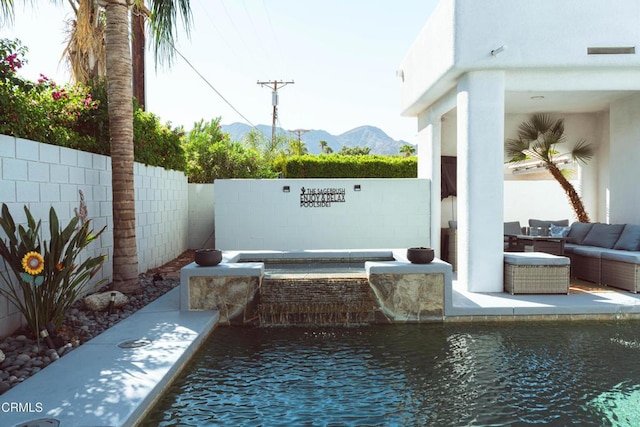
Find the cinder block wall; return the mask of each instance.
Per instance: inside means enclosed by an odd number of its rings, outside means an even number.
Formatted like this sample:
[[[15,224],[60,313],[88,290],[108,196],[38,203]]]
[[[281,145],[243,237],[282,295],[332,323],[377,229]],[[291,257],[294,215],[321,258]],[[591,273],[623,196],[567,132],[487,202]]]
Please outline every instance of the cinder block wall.
[[[105,254],[110,258],[93,283],[103,279],[108,282],[112,281],[113,226],[110,158],[57,146],[6,136],[0,134],[0,203],[6,203],[17,223],[25,223],[24,205],[28,206],[34,217],[42,220],[43,239],[49,239],[49,208],[54,207],[61,223],[65,225],[80,207],[80,190],[83,194],[89,217],[92,221],[95,231],[107,225],[106,232],[87,249],[87,256]],[[161,168],[135,164],[136,230],[138,253],[139,271],[143,272],[171,260],[188,248],[188,189],[187,178],[182,172],[168,171]],[[21,316],[9,302],[0,296],[0,337],[11,333],[20,326]],[[0,261],[0,270],[4,272],[4,264]],[[0,238],[7,237],[0,231]]]

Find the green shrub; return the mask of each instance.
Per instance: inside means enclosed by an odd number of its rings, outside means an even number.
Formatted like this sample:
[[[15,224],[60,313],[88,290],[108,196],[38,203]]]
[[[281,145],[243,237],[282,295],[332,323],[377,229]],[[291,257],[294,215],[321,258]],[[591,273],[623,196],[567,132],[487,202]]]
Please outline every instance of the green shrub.
[[[183,145],[187,164],[186,168],[189,182],[194,183],[212,183],[216,179],[241,178],[275,178],[276,174],[271,169],[268,162],[264,159],[257,150],[231,140],[229,135],[221,131],[220,124],[220,117],[206,123],[202,120],[194,124],[193,130],[186,135]]]
[[[417,178],[417,159],[404,157],[375,155],[349,155],[331,154],[318,156],[310,155],[296,156],[284,158],[280,158],[275,168],[283,171],[286,178]]]
[[[79,84],[60,86],[42,74],[36,83],[18,77],[15,72],[26,63],[25,56],[28,50],[20,44],[19,40],[0,39],[0,134],[4,134],[103,155],[110,155],[110,146],[107,89],[105,81],[95,81],[88,85]],[[182,128],[172,129],[169,124],[163,125],[158,117],[142,110],[134,102],[134,146],[135,160],[144,164],[178,170],[185,170],[185,159],[181,144],[183,133]]]
[[[68,308],[75,302],[82,290],[102,266],[105,260],[105,256],[79,258],[81,251],[101,234],[106,227],[93,235],[89,220],[79,224],[79,217],[73,217],[65,228],[61,228],[55,210],[51,207],[49,217],[51,240],[42,242],[40,236],[41,221],[36,222],[28,208],[24,207],[27,220],[27,229],[20,225],[16,226],[7,206],[3,203],[0,219],[0,226],[8,239],[0,239],[0,252],[5,268],[0,274],[7,287],[0,287],[0,294],[13,303],[24,316],[31,331],[35,336],[49,322],[53,323],[56,327],[60,325]]]

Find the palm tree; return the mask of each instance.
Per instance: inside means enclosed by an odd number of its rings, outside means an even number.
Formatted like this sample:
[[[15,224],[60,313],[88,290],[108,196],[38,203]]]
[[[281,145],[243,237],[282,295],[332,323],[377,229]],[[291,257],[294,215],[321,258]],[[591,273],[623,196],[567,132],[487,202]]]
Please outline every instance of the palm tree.
[[[579,222],[591,222],[584,206],[582,200],[573,186],[564,175],[558,164],[562,159],[569,155],[573,161],[585,163],[593,157],[593,148],[583,140],[578,141],[570,151],[566,153],[558,152],[557,145],[566,142],[563,119],[553,119],[549,114],[534,114],[528,121],[521,123],[518,129],[518,137],[513,139],[507,139],[505,143],[505,150],[510,163],[517,163],[530,160],[536,160],[547,169],[564,190]]]
[[[148,0],[149,9],[143,0],[133,0],[133,6],[131,10],[131,43],[133,75],[133,94],[141,108],[145,109],[146,96],[145,91],[145,57],[146,37],[145,26],[148,22],[151,33],[151,38],[154,48],[154,57],[156,64],[172,65],[175,55],[173,44],[175,37],[177,11],[180,11],[184,28],[188,36],[191,18],[191,14],[188,0]],[[77,82],[87,82],[105,76],[104,28],[105,24],[104,16],[97,0],[68,0],[75,14],[75,19],[69,20],[68,39],[64,54],[68,59],[73,79]]]
[[[289,155],[294,155],[299,156],[309,153],[305,143],[299,139],[292,138],[288,138],[288,147],[286,150]]]
[[[106,59],[104,39],[105,26],[104,17],[95,0],[68,0],[76,17],[67,21],[67,43],[62,57],[66,57],[70,68],[72,79],[76,82],[81,82],[85,83],[106,76]]]
[[[138,278],[138,269],[135,224],[134,167],[132,83],[132,65],[129,34],[129,12],[134,0],[97,0],[99,6],[104,8],[106,67],[109,125],[111,143],[114,240],[113,269],[113,279],[114,289],[127,293],[139,293],[141,289]],[[154,16],[154,33],[172,37],[177,8],[181,11],[184,20],[188,20],[190,16],[189,0],[152,0],[152,16]],[[0,0],[0,10],[4,18],[13,19],[14,11],[14,0]],[[168,45],[156,40],[156,52],[172,49],[171,39],[163,38]]]
[[[407,144],[405,144],[400,147],[399,152],[405,155],[405,157],[409,157],[414,155],[416,151],[416,149],[413,145]]]

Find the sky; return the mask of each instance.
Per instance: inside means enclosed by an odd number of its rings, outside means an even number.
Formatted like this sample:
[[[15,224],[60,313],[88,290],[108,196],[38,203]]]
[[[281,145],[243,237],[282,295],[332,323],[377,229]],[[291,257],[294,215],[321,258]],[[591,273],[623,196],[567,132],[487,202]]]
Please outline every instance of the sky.
[[[322,0],[190,0],[193,18],[189,37],[181,26],[174,46],[187,61],[178,56],[171,67],[156,68],[151,51],[147,54],[147,110],[159,116],[161,120],[189,130],[199,120],[209,121],[221,116],[221,124],[241,122],[253,125],[272,123],[272,90],[257,81],[295,81],[279,90],[278,125],[284,129],[321,129],[336,135],[363,125],[377,126],[394,139],[416,144],[417,119],[400,116],[400,79],[394,74],[439,0]],[[43,0],[38,0],[35,7],[17,3],[14,23],[5,22],[0,30],[1,38],[18,38],[29,50],[28,63],[19,73],[24,77],[36,81],[42,73],[60,84],[69,81],[67,66],[60,61],[65,41],[65,21],[74,16],[66,1],[55,5]]]

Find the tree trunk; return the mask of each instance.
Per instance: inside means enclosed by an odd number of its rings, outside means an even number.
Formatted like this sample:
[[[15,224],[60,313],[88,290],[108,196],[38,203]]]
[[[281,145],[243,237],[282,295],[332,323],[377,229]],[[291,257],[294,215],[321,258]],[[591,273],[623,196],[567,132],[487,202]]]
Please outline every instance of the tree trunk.
[[[132,37],[133,76],[133,94],[142,110],[146,110],[145,106],[146,102],[145,71],[145,19],[142,11],[134,4],[131,15]]]
[[[584,207],[583,202],[573,186],[565,177],[560,170],[555,164],[550,162],[546,164],[547,168],[562,187],[568,198],[579,222],[589,223],[590,221],[589,217]]]
[[[129,40],[129,3],[125,0],[109,0],[105,2],[106,16],[106,31],[105,40],[108,89],[107,87],[110,140],[111,144],[113,211],[113,237],[114,241],[113,268],[114,289],[127,293],[137,293],[142,290],[139,284],[135,226],[134,167],[132,84],[132,67]]]

